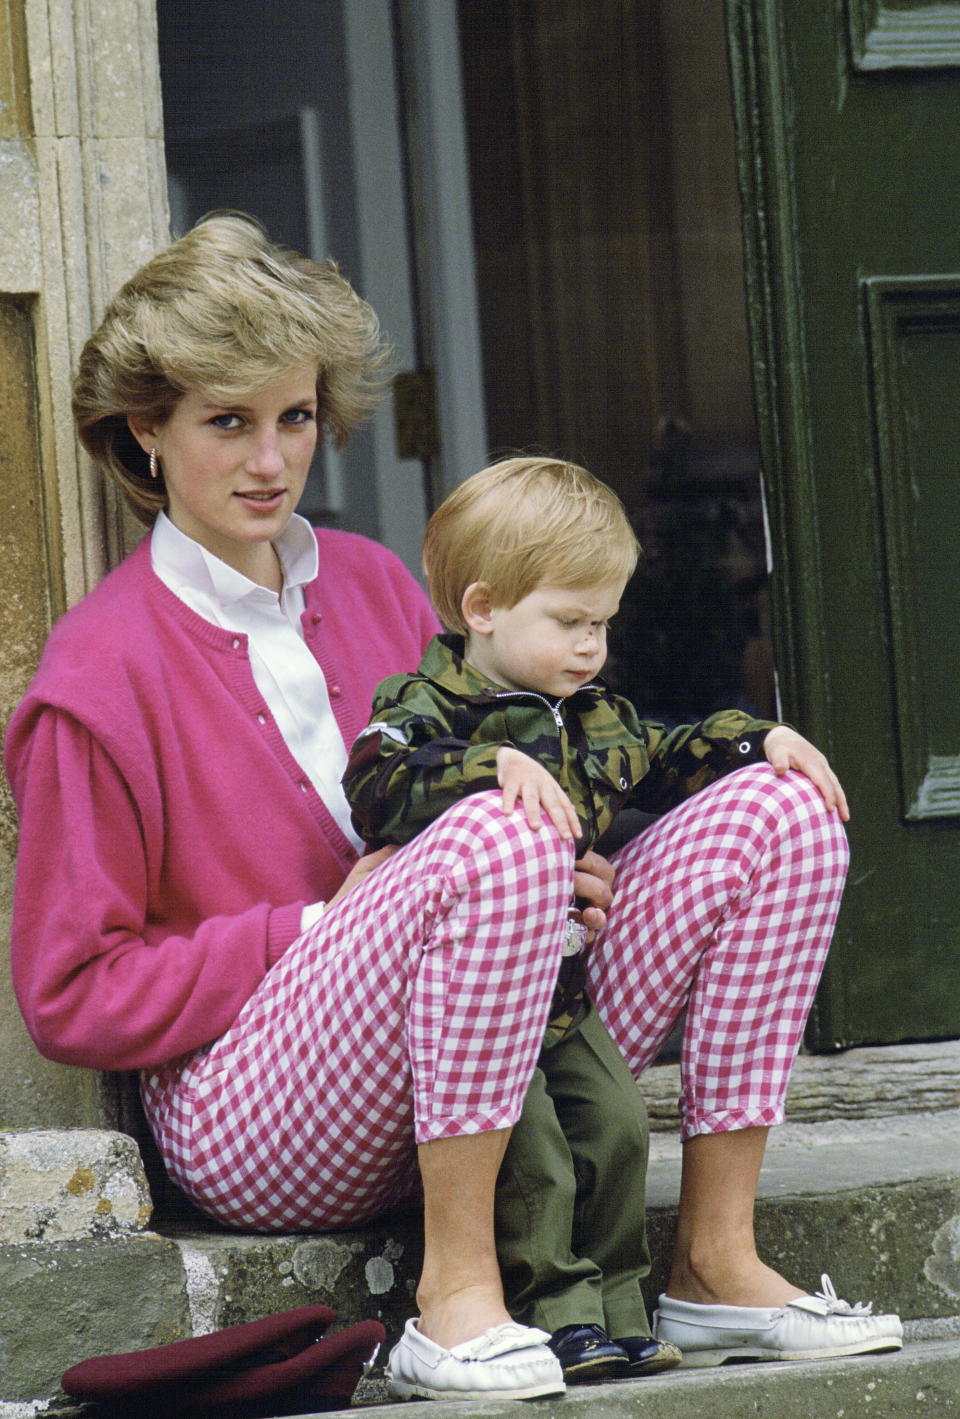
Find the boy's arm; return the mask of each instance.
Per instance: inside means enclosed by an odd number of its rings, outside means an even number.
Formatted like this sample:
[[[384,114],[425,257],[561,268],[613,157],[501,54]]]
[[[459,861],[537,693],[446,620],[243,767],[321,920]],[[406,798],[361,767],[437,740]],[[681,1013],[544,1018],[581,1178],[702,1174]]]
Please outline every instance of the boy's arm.
[[[679,726],[669,732],[661,723],[642,722],[641,732],[647,743],[650,770],[635,786],[633,796],[635,806],[647,812],[660,813],[668,810],[716,780],[739,767],[765,761],[764,740],[777,722],[756,719],[739,710],[722,710],[695,724]]]
[[[497,743],[474,743],[455,737],[451,706],[421,677],[392,677],[377,688],[370,723],[352,747],[343,781],[355,828],[369,844],[406,843],[450,806],[471,793],[498,786]]]

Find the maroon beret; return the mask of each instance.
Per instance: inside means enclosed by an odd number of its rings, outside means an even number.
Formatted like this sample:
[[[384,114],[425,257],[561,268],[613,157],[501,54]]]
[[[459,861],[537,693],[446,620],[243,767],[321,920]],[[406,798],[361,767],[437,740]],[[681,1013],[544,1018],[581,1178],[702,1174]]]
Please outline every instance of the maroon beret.
[[[140,1351],[89,1358],[66,1371],[61,1380],[65,1392],[78,1399],[97,1401],[110,1413],[137,1414],[140,1419],[163,1419],[189,1415],[227,1416],[231,1419],[271,1419],[275,1416],[327,1411],[348,1406],[366,1363],[372,1359],[386,1334],[378,1320],[361,1321],[323,1339],[323,1333],[336,1315],[330,1308],[318,1305],[298,1308],[208,1334]]]

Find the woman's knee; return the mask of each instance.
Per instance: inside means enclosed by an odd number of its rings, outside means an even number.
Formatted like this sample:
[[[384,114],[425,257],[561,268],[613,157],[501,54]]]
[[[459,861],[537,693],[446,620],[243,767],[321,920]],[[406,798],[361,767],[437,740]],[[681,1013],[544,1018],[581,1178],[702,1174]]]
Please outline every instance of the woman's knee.
[[[521,807],[508,814],[502,809],[500,790],[484,790],[463,799],[444,812],[427,831],[447,852],[483,864],[483,870],[497,875],[508,874],[512,880],[548,877],[562,883],[565,891],[572,877],[574,851],[571,843],[562,839],[553,824],[546,820],[538,830],[531,827]]]
[[[770,815],[786,837],[798,836],[808,847],[817,846],[829,852],[845,868],[849,858],[849,849],[843,823],[838,812],[829,808],[816,785],[806,775],[794,770],[779,775],[769,764],[758,764],[743,768],[721,781],[735,797],[739,808],[754,800],[759,812]]]

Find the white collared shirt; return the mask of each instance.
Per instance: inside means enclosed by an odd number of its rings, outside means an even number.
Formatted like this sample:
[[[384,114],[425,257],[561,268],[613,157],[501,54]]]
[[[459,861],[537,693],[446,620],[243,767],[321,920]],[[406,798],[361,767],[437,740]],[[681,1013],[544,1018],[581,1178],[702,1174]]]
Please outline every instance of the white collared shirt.
[[[183,533],[161,511],[151,534],[152,569],[176,596],[207,621],[219,627],[247,635],[253,677],[292,755],[305,771],[341,830],[360,852],[364,846],[350,823],[350,811],[340,781],[347,763],[347,750],[333,712],[323,671],[303,640],[301,617],[305,608],[304,587],[317,576],[318,550],[315,536],[307,520],[295,514],[274,543],[283,571],[283,588],[280,595],[250,580]]]

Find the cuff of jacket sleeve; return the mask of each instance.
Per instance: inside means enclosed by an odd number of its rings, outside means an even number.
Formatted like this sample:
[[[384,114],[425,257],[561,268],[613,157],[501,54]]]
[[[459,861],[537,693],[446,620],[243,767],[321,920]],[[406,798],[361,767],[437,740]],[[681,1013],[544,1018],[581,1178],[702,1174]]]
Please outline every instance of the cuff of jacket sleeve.
[[[306,904],[302,901],[273,910],[270,915],[268,928],[266,952],[268,969],[272,967],[283,955],[289,946],[302,934],[300,926],[303,909]]]
[[[766,736],[777,725],[768,725],[763,728],[743,733],[730,742],[730,754],[739,764],[747,765],[765,762],[766,758],[763,747]]]

